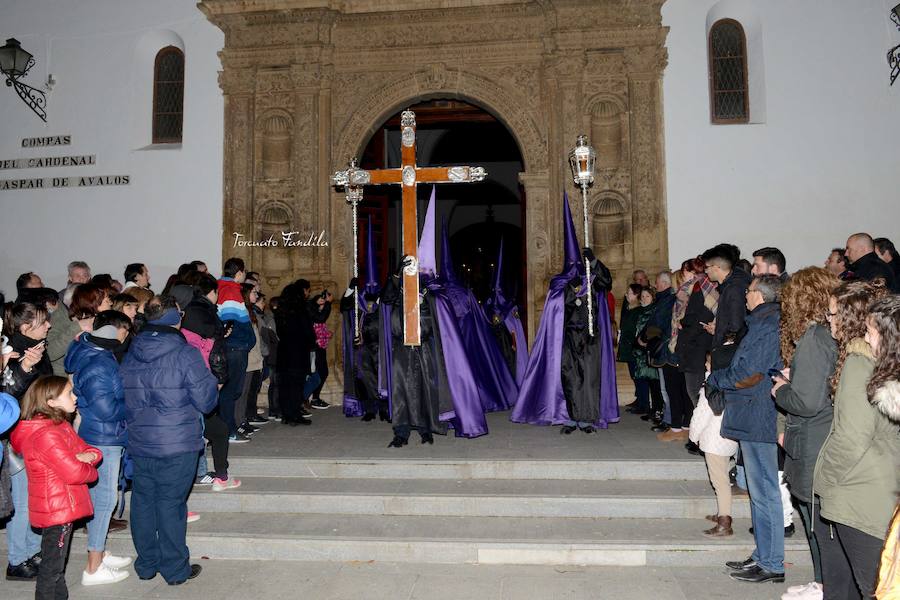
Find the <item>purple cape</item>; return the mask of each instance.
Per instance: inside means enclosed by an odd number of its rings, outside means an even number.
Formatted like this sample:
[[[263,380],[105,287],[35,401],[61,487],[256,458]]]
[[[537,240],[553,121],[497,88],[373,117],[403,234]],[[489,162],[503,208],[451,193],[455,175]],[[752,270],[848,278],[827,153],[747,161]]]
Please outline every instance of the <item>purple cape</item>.
[[[570,420],[561,381],[561,358],[562,354],[565,286],[574,273],[568,269],[564,274],[558,275],[552,279],[535,342],[532,348],[516,405],[512,412],[510,419],[514,422],[538,425],[558,425]],[[600,336],[601,358],[599,367],[601,371],[601,384],[599,392],[600,417],[595,426],[602,428],[619,421],[619,415],[614,356],[609,314],[605,294],[595,293],[595,333]]]
[[[450,301],[443,286],[434,277],[422,276],[422,283],[432,295],[438,323],[443,360],[452,402],[453,410],[440,415],[440,420],[447,422],[455,431],[457,437],[476,437],[489,433],[480,398],[479,390],[475,383],[475,377],[470,364]]]

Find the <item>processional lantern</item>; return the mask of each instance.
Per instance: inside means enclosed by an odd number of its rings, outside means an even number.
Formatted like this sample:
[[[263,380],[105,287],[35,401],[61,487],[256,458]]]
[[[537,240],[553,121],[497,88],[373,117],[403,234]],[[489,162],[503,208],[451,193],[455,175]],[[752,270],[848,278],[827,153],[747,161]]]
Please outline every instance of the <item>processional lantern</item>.
[[[20,78],[24,77],[34,65],[35,61],[32,54],[21,48],[20,42],[14,38],[9,38],[4,46],[0,47],[0,70],[6,77],[6,86],[14,88],[17,94],[29,108],[45,122],[47,118],[46,108],[46,96],[44,92],[21,82]]]
[[[357,158],[353,157],[348,164],[348,169],[336,172],[332,178],[333,186],[344,188],[347,203],[351,206],[352,214],[353,260],[353,278],[358,279],[358,204],[363,200],[363,185],[369,181],[368,173],[364,170],[358,168]],[[353,339],[355,340],[359,334],[359,313],[358,280],[357,285],[353,290]]]
[[[900,74],[900,43],[887,52],[887,59],[890,69],[891,67],[890,78],[890,85],[892,85]],[[900,28],[900,3],[891,10],[890,17],[892,21],[899,30]]]
[[[590,146],[586,135],[578,135],[576,145],[569,153],[569,162],[574,182],[582,190],[584,233],[583,240],[585,248],[590,248],[588,209],[588,187],[594,183],[594,172],[597,156],[595,150]],[[586,274],[588,322],[588,329],[589,335],[594,336],[593,309],[593,288],[591,278],[590,260],[584,258]]]

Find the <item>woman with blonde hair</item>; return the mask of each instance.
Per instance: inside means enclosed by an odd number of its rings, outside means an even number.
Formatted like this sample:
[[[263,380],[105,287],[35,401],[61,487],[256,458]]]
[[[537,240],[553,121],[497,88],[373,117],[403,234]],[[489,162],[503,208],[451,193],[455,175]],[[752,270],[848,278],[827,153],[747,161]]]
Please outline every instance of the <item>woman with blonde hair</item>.
[[[819,549],[813,533],[816,526],[824,530],[825,524],[820,521],[813,526],[812,515],[819,511],[813,507],[812,480],[816,459],[830,429],[833,416],[830,384],[837,358],[837,347],[828,322],[829,298],[840,282],[832,272],[820,267],[809,267],[796,272],[781,291],[781,351],[784,364],[790,367],[783,369],[781,377],[774,377],[773,396],[777,405],[787,415],[782,445],[785,451],[784,479],[796,501],[805,527],[814,569],[814,582],[790,588],[784,599],[820,598],[822,593],[822,573]]]

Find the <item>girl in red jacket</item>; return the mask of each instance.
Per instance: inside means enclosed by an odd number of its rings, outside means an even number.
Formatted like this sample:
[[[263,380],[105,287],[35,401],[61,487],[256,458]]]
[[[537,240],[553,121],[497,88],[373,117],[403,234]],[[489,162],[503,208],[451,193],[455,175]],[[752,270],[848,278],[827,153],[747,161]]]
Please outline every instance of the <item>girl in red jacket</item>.
[[[65,567],[72,531],[72,523],[94,513],[86,483],[95,481],[98,475],[95,466],[102,458],[101,451],[87,445],[76,433],[68,421],[76,409],[76,400],[70,380],[56,376],[44,376],[37,379],[29,388],[22,401],[21,420],[11,434],[12,448],[24,457],[29,484],[28,499],[30,522],[33,527],[43,529],[41,546],[42,560],[37,579],[35,599],[68,599],[65,577]]]

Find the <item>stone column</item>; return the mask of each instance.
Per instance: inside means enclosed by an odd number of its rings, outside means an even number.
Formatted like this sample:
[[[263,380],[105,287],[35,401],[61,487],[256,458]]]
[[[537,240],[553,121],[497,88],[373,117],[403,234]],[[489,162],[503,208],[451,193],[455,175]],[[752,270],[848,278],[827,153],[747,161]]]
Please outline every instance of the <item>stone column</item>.
[[[526,251],[527,288],[526,286],[527,326],[529,347],[531,347],[535,337],[547,291],[549,256],[549,238],[547,212],[548,207],[557,204],[551,201],[549,191],[550,177],[547,171],[520,173],[519,180],[525,189],[525,200],[526,204],[524,229],[527,246]]]
[[[223,207],[223,259],[234,256],[240,257],[249,262],[251,255],[249,248],[234,248],[234,232],[240,232],[252,237],[252,229],[248,229],[254,218],[252,210],[253,202],[253,147],[255,70],[251,68],[228,68],[226,63],[225,71],[220,72],[219,83],[224,95],[224,106]]]
[[[636,266],[651,269],[668,268],[667,218],[664,179],[664,154],[661,85],[662,71],[666,62],[666,48],[652,46],[626,47],[625,58],[628,75],[631,110],[632,162],[632,203],[634,262]]]

